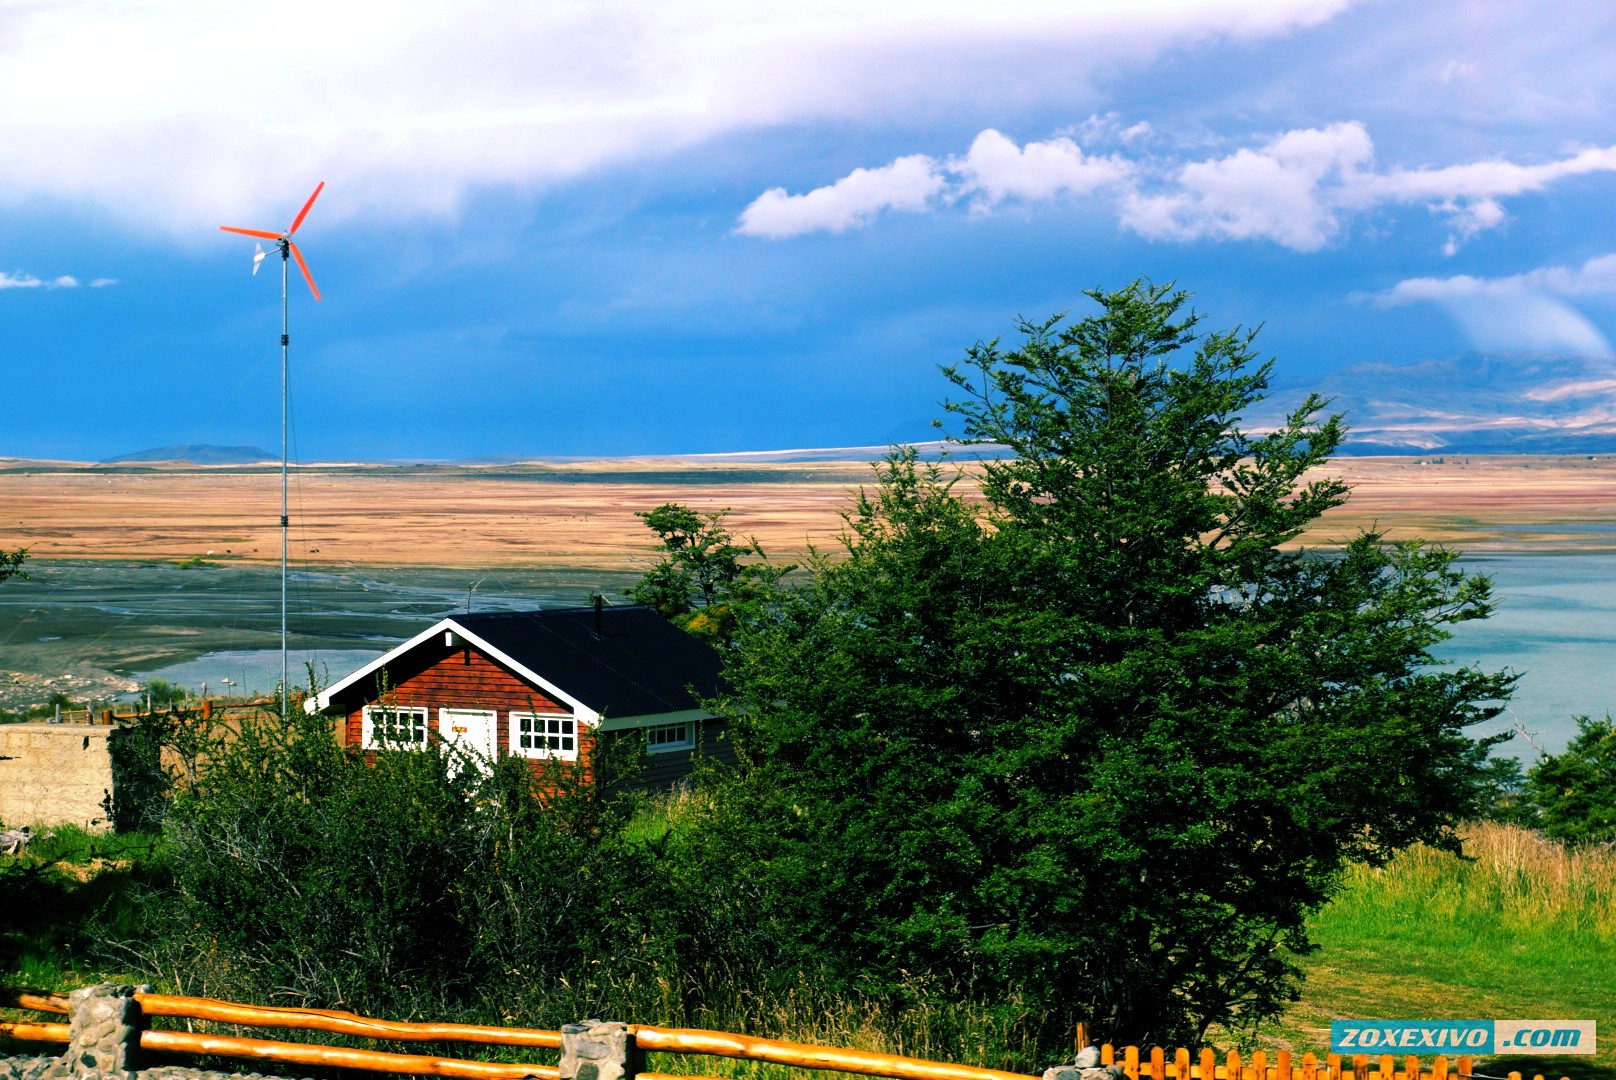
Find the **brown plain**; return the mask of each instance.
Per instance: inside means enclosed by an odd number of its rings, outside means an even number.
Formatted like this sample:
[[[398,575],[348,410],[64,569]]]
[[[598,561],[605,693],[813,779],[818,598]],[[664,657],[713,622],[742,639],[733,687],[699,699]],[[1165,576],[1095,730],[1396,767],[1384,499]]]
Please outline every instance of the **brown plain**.
[[[810,545],[834,551],[852,491],[872,478],[865,462],[723,463],[659,460],[532,466],[311,466],[294,469],[290,486],[291,560],[304,566],[581,567],[624,570],[643,565],[653,545],[636,513],[670,501],[706,510],[729,509],[728,526],[737,536],[756,538],[771,555],[798,557]],[[271,563],[279,559],[279,476],[275,469],[173,465],[140,470],[61,463],[9,462],[0,467],[0,548],[26,547],[36,559],[182,560],[197,557]],[[1601,547],[1616,543],[1616,530],[1597,527],[1616,520],[1616,457],[1507,456],[1436,461],[1405,458],[1341,458],[1321,473],[1346,479],[1354,495],[1303,538],[1309,544],[1332,544],[1371,526],[1397,539],[1418,537],[1464,547]]]

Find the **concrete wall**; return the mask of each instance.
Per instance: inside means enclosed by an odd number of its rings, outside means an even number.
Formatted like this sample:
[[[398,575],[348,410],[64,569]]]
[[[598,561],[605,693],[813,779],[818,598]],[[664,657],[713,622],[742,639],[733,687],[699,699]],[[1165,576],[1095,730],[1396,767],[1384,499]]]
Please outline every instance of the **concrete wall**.
[[[7,826],[72,824],[87,828],[105,829],[108,825],[104,801],[114,785],[107,739],[117,728],[104,726],[33,723],[0,725],[0,822]]]

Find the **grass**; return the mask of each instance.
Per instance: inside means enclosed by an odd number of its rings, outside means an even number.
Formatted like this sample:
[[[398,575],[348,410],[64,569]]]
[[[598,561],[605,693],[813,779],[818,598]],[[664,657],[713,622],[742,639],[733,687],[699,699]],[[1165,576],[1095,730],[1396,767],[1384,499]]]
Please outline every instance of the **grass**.
[[[136,864],[150,860],[157,840],[152,834],[137,833],[121,835],[90,833],[75,826],[34,826],[34,840],[22,854],[0,858],[0,985],[67,991],[100,982],[139,982],[134,974],[111,965],[96,949],[102,932],[118,934],[132,915],[126,894],[141,878]],[[0,1054],[26,1055],[55,1054],[60,1050],[44,1044],[0,1040]],[[19,1010],[0,1009],[0,1020],[59,1020]]]
[[[1321,948],[1302,962],[1308,976],[1301,1001],[1278,1023],[1258,1031],[1254,1044],[1320,1052],[1327,1046],[1331,1019],[1593,1019],[1599,1024],[1600,1053],[1592,1057],[1497,1058],[1477,1067],[1483,1072],[1616,1080],[1616,851],[1603,848],[1568,849],[1515,827],[1484,823],[1462,831],[1468,861],[1425,847],[1409,850],[1384,868],[1357,867],[1349,871],[1339,897],[1312,921],[1313,939]]]
[[[624,838],[633,843],[649,843],[689,826],[693,818],[711,805],[711,797],[682,785],[668,792],[658,794],[646,800],[628,824],[624,832]]]

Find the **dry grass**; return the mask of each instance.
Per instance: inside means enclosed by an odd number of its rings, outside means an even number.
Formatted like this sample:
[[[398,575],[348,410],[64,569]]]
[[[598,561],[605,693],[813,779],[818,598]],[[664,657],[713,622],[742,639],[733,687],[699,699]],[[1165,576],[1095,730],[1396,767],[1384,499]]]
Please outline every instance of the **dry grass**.
[[[833,547],[850,491],[871,478],[867,464],[858,461],[791,464],[697,463],[661,460],[556,466],[308,467],[294,471],[291,489],[292,557],[300,564],[339,565],[632,568],[652,547],[636,513],[673,500],[705,510],[731,508],[730,527],[740,536],[754,536],[771,552],[788,559],[812,545]],[[167,467],[146,470],[41,464],[0,468],[0,498],[11,513],[4,546],[27,546],[36,558],[190,559],[198,556],[265,561],[278,559],[279,475],[263,468]],[[1464,545],[1523,544],[1511,526],[1531,526],[1533,548],[1616,543],[1616,530],[1586,531],[1587,524],[1616,521],[1616,458],[1513,457],[1425,464],[1406,458],[1341,458],[1323,471],[1352,483],[1354,497],[1308,533],[1309,543],[1328,544],[1375,525],[1397,538],[1414,537]]]

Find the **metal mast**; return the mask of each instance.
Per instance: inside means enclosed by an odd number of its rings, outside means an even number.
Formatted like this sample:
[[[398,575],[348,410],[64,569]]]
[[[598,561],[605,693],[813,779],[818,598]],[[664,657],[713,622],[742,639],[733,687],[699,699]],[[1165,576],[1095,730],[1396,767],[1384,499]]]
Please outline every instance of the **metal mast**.
[[[281,397],[281,511],[280,516],[281,562],[280,589],[281,709],[283,724],[288,723],[290,690],[288,661],[288,570],[289,538],[288,493],[288,459],[289,343],[288,298],[290,239],[283,236],[278,242],[282,263]]]
[[[324,186],[323,180],[314,190],[286,231],[280,233],[229,226],[219,227],[224,231],[271,240],[276,243],[282,262],[281,395],[281,502],[280,525],[281,547],[280,614],[281,668],[281,714],[283,722],[288,721],[290,692],[288,649],[288,585],[289,551],[288,467],[289,363],[289,260],[295,258],[315,300],[320,301],[321,297],[301,252],[291,238],[301,225]],[[254,262],[254,274],[263,257],[261,248]]]

